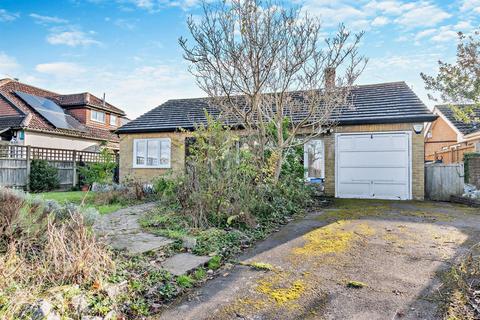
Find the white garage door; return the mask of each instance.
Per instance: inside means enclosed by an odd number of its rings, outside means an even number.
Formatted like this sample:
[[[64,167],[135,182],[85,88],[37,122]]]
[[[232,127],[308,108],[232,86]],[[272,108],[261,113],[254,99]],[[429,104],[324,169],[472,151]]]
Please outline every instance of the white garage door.
[[[401,132],[399,133],[344,134],[336,134],[336,197],[342,198],[399,199],[404,200],[411,199],[411,167],[410,146],[411,132]]]

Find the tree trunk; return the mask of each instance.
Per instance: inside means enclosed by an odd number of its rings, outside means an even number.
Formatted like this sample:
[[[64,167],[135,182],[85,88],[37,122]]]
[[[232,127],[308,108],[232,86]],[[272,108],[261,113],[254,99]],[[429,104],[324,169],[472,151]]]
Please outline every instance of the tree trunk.
[[[278,157],[275,164],[274,179],[274,184],[276,185],[279,181],[280,176],[283,164],[284,159],[283,154],[283,149],[280,148],[276,153],[278,154]]]

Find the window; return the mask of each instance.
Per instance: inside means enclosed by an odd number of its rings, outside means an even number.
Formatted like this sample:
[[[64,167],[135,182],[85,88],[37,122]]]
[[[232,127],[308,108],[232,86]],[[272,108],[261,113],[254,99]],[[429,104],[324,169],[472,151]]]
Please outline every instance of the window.
[[[161,139],[134,139],[133,164],[133,168],[170,168],[171,156],[171,140],[167,138]]]
[[[325,178],[324,149],[324,144],[323,140],[316,139],[318,140],[312,140],[306,143],[304,147],[304,164],[306,180],[313,182],[321,182],[321,180]]]
[[[111,114],[110,115],[110,125],[113,126],[117,126],[117,117],[115,115]]]
[[[102,123],[105,123],[105,113],[103,112],[92,110],[91,111],[91,120],[94,121]]]

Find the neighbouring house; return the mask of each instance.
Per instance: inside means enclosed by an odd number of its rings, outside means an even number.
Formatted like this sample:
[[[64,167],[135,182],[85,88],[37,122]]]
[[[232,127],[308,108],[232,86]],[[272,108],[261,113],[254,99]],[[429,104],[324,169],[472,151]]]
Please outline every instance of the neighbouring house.
[[[452,163],[463,162],[463,156],[465,153],[480,152],[480,123],[473,119],[469,122],[463,121],[457,117],[452,109],[450,105],[438,105],[434,107],[433,113],[439,116],[437,119],[427,125],[425,132],[425,160],[442,162],[447,164]],[[480,119],[480,110],[476,110],[476,118]]]
[[[408,86],[405,82],[396,82],[356,86],[352,92],[353,108],[348,108],[334,119],[338,124],[332,132],[322,135],[305,146],[304,162],[307,180],[324,181],[325,194],[348,198],[411,199],[424,199],[424,123],[437,119]],[[217,109],[209,105],[207,98],[170,100],[116,130],[120,137],[120,177],[122,181],[129,177],[147,182],[159,175],[174,170],[183,170],[185,163],[185,143],[190,131],[195,129],[196,124],[206,124],[205,111],[213,115],[219,114]]]
[[[119,141],[118,136],[112,132],[122,125],[126,123],[127,119],[124,111],[87,92],[75,94],[61,94],[42,89],[11,79],[0,79],[0,139],[6,143],[39,147],[87,151],[98,151],[100,145],[104,145],[114,150],[119,150]]]

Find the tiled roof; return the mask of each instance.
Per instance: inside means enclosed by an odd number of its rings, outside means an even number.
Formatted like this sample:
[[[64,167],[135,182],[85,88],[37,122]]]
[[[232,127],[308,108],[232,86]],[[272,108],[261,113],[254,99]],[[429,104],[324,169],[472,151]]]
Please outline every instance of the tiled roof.
[[[57,128],[51,124],[15,94],[15,91],[19,91],[53,100],[55,100],[60,94],[56,93],[28,85],[17,81],[6,79],[2,79],[0,82],[0,99],[6,100],[16,108],[24,115],[22,116],[28,115],[28,121],[22,124],[22,127],[37,131],[48,132],[70,136],[74,136],[91,139],[119,142],[118,136],[108,130],[106,130],[85,126],[85,131],[70,130]],[[0,116],[2,119],[6,116]]]
[[[438,105],[434,107],[439,110],[462,134],[466,135],[480,130],[480,123],[475,121],[469,122],[465,122],[457,118],[454,113],[450,105]],[[476,119],[480,119],[480,108],[475,108]],[[466,107],[469,105],[458,105],[459,108]]]
[[[55,97],[56,101],[63,107],[67,108],[77,106],[85,106],[85,105],[101,109],[115,113],[124,116],[126,112],[114,106],[107,102],[104,103],[103,100],[87,92],[83,93],[62,95]]]
[[[23,116],[4,116],[0,117],[0,131],[11,128],[17,128],[21,127],[22,123],[25,118],[25,116],[21,115]]]
[[[378,84],[356,86],[351,92],[353,104],[353,108],[341,108],[343,112],[332,115],[331,120],[336,122],[340,125],[357,124],[369,124],[415,122],[429,122],[435,120],[436,116],[427,108],[405,82],[395,82]],[[206,123],[205,110],[214,117],[219,115],[218,109],[210,105],[207,98],[199,98],[195,99],[182,99],[170,100],[125,125],[118,129],[117,133],[174,131],[180,128],[187,129],[192,129],[197,125]],[[291,116],[295,119],[303,116],[298,113]]]

